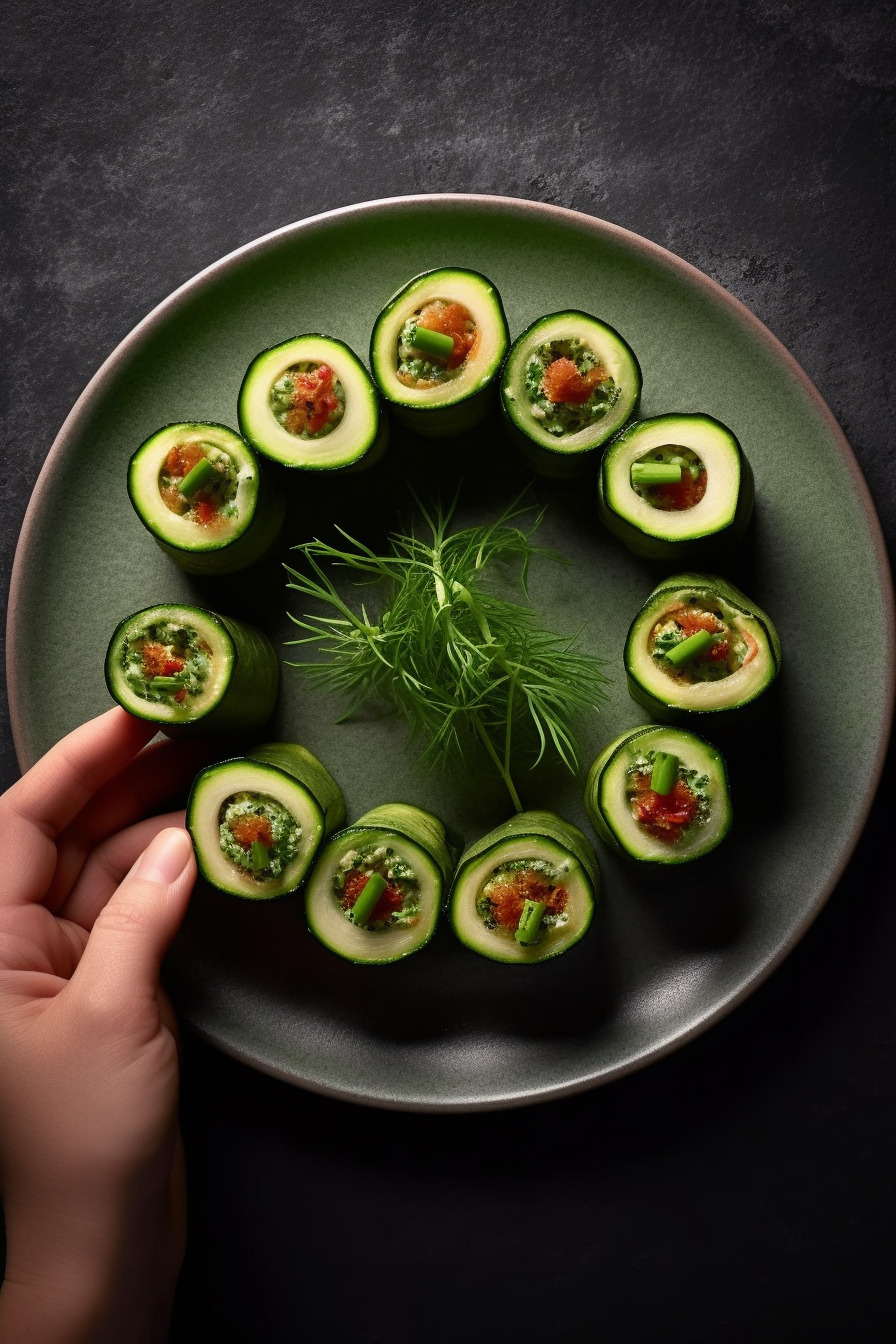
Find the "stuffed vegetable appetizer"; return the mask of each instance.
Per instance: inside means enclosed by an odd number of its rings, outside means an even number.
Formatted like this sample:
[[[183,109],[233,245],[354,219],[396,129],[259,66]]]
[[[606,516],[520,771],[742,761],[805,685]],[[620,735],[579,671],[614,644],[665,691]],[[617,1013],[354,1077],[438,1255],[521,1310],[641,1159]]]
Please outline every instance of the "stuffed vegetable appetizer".
[[[110,694],[132,715],[156,723],[168,735],[249,732],[261,726],[273,712],[279,685],[279,659],[268,637],[251,625],[194,606],[162,604],[139,611],[121,622],[112,635],[105,662],[105,677]]]
[[[427,272],[412,280],[390,299],[376,321],[371,338],[370,365],[378,388],[399,419],[420,435],[435,437],[451,436],[464,432],[483,419],[493,404],[491,387],[505,357],[509,339],[502,302],[494,284],[477,272],[446,268]]]
[[[188,800],[185,823],[192,838],[200,872],[211,885],[224,892],[251,900],[269,900],[295,890],[301,883],[323,839],[344,821],[344,806],[341,791],[322,763],[300,744],[278,743],[259,746],[243,757],[210,766],[197,775]]]
[[[624,651],[624,660],[631,696],[658,718],[671,721],[743,707],[762,693],[775,679],[781,666],[781,644],[770,618],[735,587],[719,577],[683,572],[663,581],[651,594],[630,627]]]
[[[703,739],[684,729],[650,725],[627,731],[610,743],[594,762],[587,779],[585,803],[590,820],[601,839],[621,853],[643,862],[667,865],[689,862],[713,850],[728,832],[732,816],[725,763],[719,752]]]
[[[550,811],[523,811],[479,840],[461,856],[451,895],[450,916],[455,933],[468,948],[494,960],[514,964],[541,962],[565,952],[583,937],[589,927],[601,883],[594,850],[580,830]]]
[[[210,423],[184,422],[163,427],[148,438],[131,457],[128,472],[128,493],[135,512],[160,547],[187,572],[208,575],[233,573],[266,557],[276,545],[283,523],[285,504],[282,495],[263,479],[254,453],[238,434],[224,426]]]
[[[306,912],[309,928],[326,947],[346,959],[357,963],[384,964],[400,960],[426,945],[435,930],[444,892],[453,870],[453,853],[441,821],[430,813],[408,804],[392,803],[375,808],[331,838],[317,859],[306,889]]]
[[[581,473],[594,458],[595,453],[637,410],[643,380],[637,358],[625,339],[609,325],[586,313],[566,311],[539,318],[513,342],[501,378],[501,406],[512,436],[535,471],[546,476],[569,476]]]
[[[726,426],[708,415],[675,413],[629,424],[610,442],[602,462],[599,480],[599,507],[602,523],[634,553],[649,559],[674,560],[736,542],[744,535],[752,512],[754,493],[752,471],[737,439]]]
[[[380,414],[379,399],[368,373],[355,354],[343,342],[322,335],[308,334],[295,337],[260,353],[249,365],[238,396],[238,414],[241,431],[258,453],[286,467],[310,470],[333,470],[370,466],[382,456],[387,444],[388,426]]]

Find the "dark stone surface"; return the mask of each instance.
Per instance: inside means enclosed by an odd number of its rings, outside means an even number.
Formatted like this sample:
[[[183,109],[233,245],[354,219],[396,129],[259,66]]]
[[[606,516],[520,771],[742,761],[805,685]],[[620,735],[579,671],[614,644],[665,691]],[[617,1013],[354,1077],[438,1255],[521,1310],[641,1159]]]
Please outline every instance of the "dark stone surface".
[[[637,2],[608,8],[553,4],[330,6],[104,0],[71,7],[14,0],[4,26],[4,443],[2,567],[5,588],[29,491],[56,430],[84,384],[121,337],[171,289],[222,254],[282,223],[353,201],[419,191],[482,191],[561,203],[614,221],[674,250],[740,297],[797,356],[845,429],[875,497],[891,552],[896,544],[896,476],[892,467],[893,244],[885,200],[893,200],[893,14],[889,4]],[[870,1340],[889,1338],[895,1315],[885,1282],[893,1200],[894,1037],[891,824],[896,793],[889,770],[858,850],[828,907],[786,964],[733,1016],[668,1060],[605,1089],[533,1110],[469,1117],[398,1116],[345,1106],[290,1089],[187,1041],[183,1114],[191,1181],[191,1242],[172,1337],[278,1341],[569,1340],[653,1341]],[[848,648],[848,613],[831,613],[835,649]],[[9,733],[3,726],[2,783],[16,775]],[[542,1154],[533,1171],[521,1171],[520,1151],[534,1142]]]

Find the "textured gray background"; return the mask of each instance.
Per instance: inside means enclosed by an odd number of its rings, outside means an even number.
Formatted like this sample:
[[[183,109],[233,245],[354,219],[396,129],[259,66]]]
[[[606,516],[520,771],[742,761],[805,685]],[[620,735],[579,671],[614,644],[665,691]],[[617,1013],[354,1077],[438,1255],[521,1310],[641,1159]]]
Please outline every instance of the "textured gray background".
[[[613,9],[545,3],[383,6],[204,3],[14,4],[4,29],[4,181],[2,570],[6,581],[29,490],[62,419],[91,374],[125,332],[173,288],[219,255],[283,223],[352,201],[419,191],[484,191],[558,202],[612,220],[674,250],[740,297],[795,354],[843,424],[874,495],[892,554],[896,541],[896,476],[892,465],[893,245],[885,198],[893,195],[893,12],[888,4],[617,4]],[[472,1117],[388,1116],[307,1096],[188,1043],[183,1094],[194,1223],[175,1321],[174,1339],[281,1340],[585,1339],[714,1341],[884,1339],[895,1322],[883,1279],[893,1200],[893,911],[889,836],[896,794],[888,771],[861,845],[829,906],[792,957],[743,1008],[676,1056],[609,1088],[533,1111]],[[543,1144],[544,1163],[524,1180],[515,1154],[531,1138]],[[16,774],[7,728],[0,763],[4,784]],[[848,613],[832,613],[832,629],[848,643]],[[355,1255],[369,1271],[346,1272]]]

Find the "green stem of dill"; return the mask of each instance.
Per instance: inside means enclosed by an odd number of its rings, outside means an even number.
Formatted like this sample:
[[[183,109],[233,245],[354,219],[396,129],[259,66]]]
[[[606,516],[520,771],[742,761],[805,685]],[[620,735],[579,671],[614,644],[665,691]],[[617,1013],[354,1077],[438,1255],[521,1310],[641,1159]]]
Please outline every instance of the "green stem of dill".
[[[501,775],[510,794],[516,812],[522,812],[524,809],[512,779],[500,757],[499,757],[489,736],[482,724],[478,714],[474,713],[471,717],[476,731],[488,754]]]

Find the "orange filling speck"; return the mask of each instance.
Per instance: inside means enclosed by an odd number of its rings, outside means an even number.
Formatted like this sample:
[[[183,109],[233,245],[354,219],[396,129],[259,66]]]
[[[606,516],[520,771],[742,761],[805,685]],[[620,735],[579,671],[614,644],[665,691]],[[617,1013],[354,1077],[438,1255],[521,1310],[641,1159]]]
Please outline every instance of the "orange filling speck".
[[[567,357],[561,357],[551,363],[545,370],[542,381],[542,388],[549,402],[581,404],[588,400],[596,385],[608,377],[607,371],[599,365],[584,374],[580,373],[574,361]]]
[[[334,371],[326,364],[320,364],[317,368],[295,375],[291,409],[287,413],[285,426],[289,432],[296,434],[303,432],[316,433],[322,429],[332,413],[340,403],[333,389]]]
[[[367,922],[385,922],[402,908],[404,899],[401,891],[390,883],[382,893]],[[347,910],[353,908],[371,875],[356,869],[347,874],[342,894],[342,907]]]
[[[693,821],[699,808],[699,800],[684,780],[677,780],[668,794],[660,796],[650,788],[650,774],[638,774],[634,780],[634,796],[632,802],[635,819],[652,835],[665,843],[674,843],[679,840],[685,827]]]
[[[178,443],[169,450],[166,459],[165,468],[169,475],[176,478],[183,478],[206,456],[199,444],[192,442]]]
[[[492,907],[491,916],[501,927],[516,931],[526,900],[545,904],[545,914],[557,915],[565,910],[568,898],[565,888],[549,883],[544,875],[533,870],[522,869],[505,873],[490,886],[487,895]]]
[[[236,818],[230,824],[230,830],[237,843],[248,853],[255,841],[260,842],[266,849],[270,850],[273,844],[273,837],[270,822],[267,817],[250,815]]]
[[[142,648],[142,668],[144,676],[149,680],[157,676],[172,676],[182,671],[184,666],[184,660],[171,656],[164,645],[148,641]]]
[[[706,492],[707,484],[707,474],[704,468],[694,480],[689,471],[683,470],[681,482],[652,487],[649,498],[651,503],[661,511],[684,511],[691,508],[702,500]]]
[[[478,345],[479,337],[478,327],[470,331],[466,325],[472,320],[469,310],[463,305],[456,302],[442,303],[433,302],[423,307],[417,320],[417,326],[451,336],[454,343],[454,349],[445,362],[448,368],[457,368]]]

